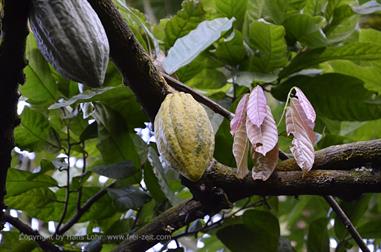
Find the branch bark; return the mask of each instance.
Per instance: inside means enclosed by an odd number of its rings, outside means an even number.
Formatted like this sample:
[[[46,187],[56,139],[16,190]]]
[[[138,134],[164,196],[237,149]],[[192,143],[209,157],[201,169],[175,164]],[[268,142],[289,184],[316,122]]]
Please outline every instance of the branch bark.
[[[19,96],[18,91],[18,83],[23,84],[24,80],[23,69],[26,65],[26,61],[24,57],[26,43],[26,39],[28,32],[27,23],[29,0],[20,1],[4,0],[4,14],[2,31],[3,39],[0,49],[0,84],[1,88],[0,97],[0,106],[2,110],[0,114],[0,199],[0,229],[2,229],[3,209],[5,209],[4,199],[6,192],[6,182],[7,172],[11,162],[11,152],[14,146],[13,130],[15,126],[19,124],[19,120],[17,114],[17,105]]]

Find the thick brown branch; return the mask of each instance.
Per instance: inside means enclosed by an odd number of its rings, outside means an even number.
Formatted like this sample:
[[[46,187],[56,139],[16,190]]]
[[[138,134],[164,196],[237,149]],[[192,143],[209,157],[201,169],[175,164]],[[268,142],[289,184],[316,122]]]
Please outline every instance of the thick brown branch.
[[[5,0],[4,4],[3,33],[3,40],[0,49],[0,84],[1,88],[0,97],[0,106],[2,110],[0,114],[0,202],[0,230],[2,227],[2,219],[3,209],[6,207],[4,203],[4,197],[6,193],[6,182],[7,172],[11,162],[11,152],[14,146],[13,131],[14,127],[18,124],[17,109],[17,104],[19,96],[18,91],[18,84],[24,82],[24,77],[22,71],[26,64],[24,56],[25,50],[26,37],[28,33],[27,24],[28,9],[29,1],[25,0],[21,1]]]
[[[114,62],[123,75],[125,80],[136,95],[139,101],[150,118],[152,122],[162,102],[169,91],[169,87],[160,73],[153,63],[149,55],[144,50],[138,42],[118,11],[113,4],[111,0],[88,0],[99,16],[106,31],[110,45],[111,50],[110,54]]]
[[[358,142],[347,144],[331,146],[316,152],[315,160],[314,164],[313,169],[329,169],[346,170],[354,168],[359,168],[363,166],[368,167],[374,167],[381,168],[381,138],[376,140],[370,141]],[[280,163],[277,168],[278,171],[283,171],[300,170],[296,163],[294,159],[289,159]]]
[[[56,252],[61,251],[60,249],[53,244],[46,240],[39,232],[34,230],[24,223],[17,218],[15,218],[5,213],[4,216],[4,220],[18,229],[21,233],[32,236],[33,238],[44,251],[51,252]]]

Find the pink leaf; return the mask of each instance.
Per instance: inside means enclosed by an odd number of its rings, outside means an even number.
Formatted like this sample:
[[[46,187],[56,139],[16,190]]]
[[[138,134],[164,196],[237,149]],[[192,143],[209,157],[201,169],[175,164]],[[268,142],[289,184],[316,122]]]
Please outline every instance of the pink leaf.
[[[233,118],[230,123],[231,133],[233,135],[236,133],[241,124],[245,122],[246,116],[246,111],[247,103],[249,96],[249,94],[245,94],[241,99],[237,106],[234,117]]]
[[[308,124],[311,129],[315,128],[314,127],[315,122],[316,118],[316,113],[312,105],[309,101],[308,99],[302,91],[302,90],[297,87],[295,87],[296,93],[296,97],[298,98],[300,105],[304,112],[308,120]]]
[[[267,100],[265,95],[261,86],[257,85],[252,91],[249,98],[247,108],[247,113],[249,120],[250,118],[251,123],[258,127],[260,127],[264,120],[266,116],[267,111],[266,108],[267,104]]]
[[[253,124],[250,120],[246,119],[246,127],[247,135],[253,147],[254,151],[264,155],[270,151],[274,148],[278,141],[278,133],[276,125],[271,112],[271,109],[266,104],[266,116],[263,122],[263,124],[259,127]]]
[[[252,176],[253,180],[259,180],[266,181],[271,175],[274,171],[277,165],[279,156],[279,149],[277,144],[272,150],[265,155],[265,156],[261,154],[254,151],[252,156],[255,163],[253,168],[252,171]]]
[[[315,140],[315,136],[313,131],[308,125],[308,120],[301,107],[297,98],[291,98],[290,105],[287,109],[286,114],[286,130],[288,135],[292,134],[294,138],[292,144],[291,151],[299,167],[308,172],[312,167],[314,162],[314,152],[313,143]]]
[[[248,167],[248,163],[247,165],[248,159],[249,141],[248,141],[246,133],[246,128],[244,123],[242,123],[236,132],[234,136],[233,143],[233,154],[236,161],[237,167],[237,176],[241,178],[245,177],[248,173],[249,172]]]

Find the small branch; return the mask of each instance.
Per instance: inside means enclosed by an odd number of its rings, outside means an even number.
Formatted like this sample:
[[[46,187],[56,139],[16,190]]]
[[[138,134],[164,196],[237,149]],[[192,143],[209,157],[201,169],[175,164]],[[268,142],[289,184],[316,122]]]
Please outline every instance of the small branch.
[[[324,197],[339,218],[343,223],[348,232],[350,233],[352,237],[361,249],[364,252],[370,252],[369,248],[366,245],[362,239],[360,235],[346,214],[341,208],[334,198],[332,196],[326,195]]]
[[[179,91],[185,92],[190,94],[199,102],[205,105],[215,112],[221,115],[227,119],[230,120],[234,117],[234,114],[217,103],[205,96],[195,91],[194,90],[183,83],[167,74],[163,73],[162,74],[169,85],[175,89]]]
[[[83,184],[82,186],[83,180],[83,175],[84,177],[86,173],[87,159],[88,154],[85,149],[85,142],[82,142],[81,146],[83,150],[82,156],[83,162],[83,166],[81,176],[82,176],[80,180],[80,185],[78,193],[77,204],[77,211],[79,211],[81,207],[82,194],[83,190]]]
[[[2,22],[2,30],[3,40],[0,47],[0,84],[1,88],[0,97],[0,105],[1,109],[0,118],[0,203],[0,230],[2,227],[3,211],[6,207],[4,202],[4,198],[6,194],[6,182],[7,174],[11,161],[11,152],[14,146],[14,138],[13,133],[14,127],[20,123],[17,114],[17,107],[19,95],[18,92],[18,83],[22,84],[26,81],[23,73],[23,69],[27,64],[24,57],[25,53],[26,39],[28,32],[27,23],[29,0],[18,1],[10,0],[3,1],[4,11],[4,16]]]
[[[88,211],[93,204],[101,198],[107,193],[107,189],[111,187],[114,184],[112,184],[107,187],[102,189],[87,200],[84,204],[68,222],[64,225],[63,225],[61,229],[56,231],[56,235],[61,235],[65,233],[68,230],[75,224],[78,222],[83,215],[84,214]]]
[[[32,229],[26,224],[21,221],[17,218],[15,218],[6,213],[4,215],[4,220],[15,227],[16,228],[22,233],[24,234],[33,236],[33,238],[37,243],[44,251],[53,252],[57,252],[61,251],[60,249],[53,244],[46,240],[39,232]]]

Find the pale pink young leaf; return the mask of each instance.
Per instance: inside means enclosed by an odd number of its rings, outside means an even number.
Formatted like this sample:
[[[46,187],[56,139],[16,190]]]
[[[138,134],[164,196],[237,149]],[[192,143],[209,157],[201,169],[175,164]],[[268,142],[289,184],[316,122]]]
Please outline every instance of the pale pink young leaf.
[[[312,168],[314,160],[314,151],[313,144],[315,137],[314,133],[310,127],[307,124],[308,119],[306,117],[299,103],[298,99],[294,98],[291,98],[290,105],[287,109],[286,114],[286,130],[288,135],[292,134],[294,138],[292,144],[291,151],[299,167],[305,171],[308,171]]]
[[[246,131],[245,123],[242,123],[235,133],[233,140],[233,154],[236,161],[237,167],[237,176],[241,178],[245,177],[248,173],[249,172],[248,167],[248,160],[249,142],[247,138]]]
[[[315,124],[316,117],[316,113],[312,105],[308,99],[302,91],[302,90],[297,87],[295,87],[296,93],[296,97],[298,98],[300,105],[308,120],[308,124],[311,129],[313,129]]]
[[[276,125],[272,115],[270,107],[266,105],[266,115],[265,119],[260,127],[258,127],[251,122],[250,120],[246,119],[246,127],[247,135],[255,151],[264,155],[270,151],[274,148],[278,141],[278,133]]]
[[[271,176],[275,169],[277,165],[279,157],[279,151],[278,144],[276,144],[276,146],[269,152],[265,155],[265,156],[257,152],[253,151],[252,158],[253,156],[254,166],[252,170],[252,176],[253,180],[260,180],[265,181]]]
[[[241,99],[238,104],[236,109],[235,114],[233,118],[230,123],[230,131],[232,135],[234,135],[240,126],[240,125],[245,123],[246,115],[247,102],[249,97],[249,94],[245,94]]]
[[[247,106],[247,115],[251,122],[253,124],[259,128],[262,124],[266,116],[267,112],[266,108],[267,104],[267,100],[265,95],[261,86],[257,85],[252,91],[249,98]]]

